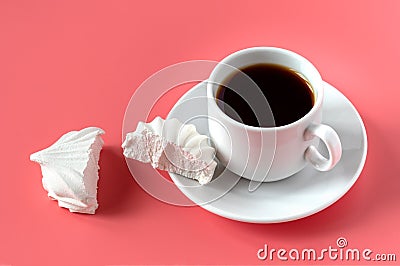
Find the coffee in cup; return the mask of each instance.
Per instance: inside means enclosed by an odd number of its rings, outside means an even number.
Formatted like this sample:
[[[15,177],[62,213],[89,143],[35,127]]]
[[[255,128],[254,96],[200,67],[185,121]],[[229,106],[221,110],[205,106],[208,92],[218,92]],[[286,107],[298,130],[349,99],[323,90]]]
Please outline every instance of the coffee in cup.
[[[317,69],[308,60],[296,53],[285,49],[273,47],[255,47],[242,50],[229,55],[216,65],[207,82],[208,114],[209,132],[217,151],[217,157],[226,168],[240,176],[256,181],[267,182],[280,180],[290,176],[300,171],[308,164],[321,171],[327,171],[333,168],[340,159],[342,151],[340,140],[334,129],[327,125],[321,124],[324,87],[322,79]],[[328,156],[323,156],[317,149],[320,142],[327,147]]]
[[[294,122],[300,119],[310,111],[315,101],[312,88],[307,80],[294,70],[288,68],[277,64],[255,64],[240,69],[222,82],[217,91],[216,97],[219,108],[232,118],[247,125],[255,127],[277,127],[286,125]],[[258,121],[262,114],[255,114],[255,108],[249,105],[247,98],[259,97],[259,92],[255,89],[247,89],[254,84],[249,84],[250,80],[258,86],[270,107],[274,118],[269,121]],[[246,95],[244,98],[239,94]],[[243,93],[236,93],[241,90]]]

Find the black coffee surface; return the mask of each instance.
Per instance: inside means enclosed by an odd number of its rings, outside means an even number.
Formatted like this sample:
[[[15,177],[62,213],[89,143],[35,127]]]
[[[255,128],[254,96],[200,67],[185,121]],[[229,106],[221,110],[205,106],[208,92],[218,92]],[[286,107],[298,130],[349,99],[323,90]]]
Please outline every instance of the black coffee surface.
[[[232,118],[244,124],[256,127],[266,127],[283,126],[296,121],[301,118],[309,112],[313,106],[314,102],[314,98],[312,90],[308,82],[304,79],[295,71],[279,65],[269,64],[259,64],[246,67],[228,77],[219,87],[216,95],[219,108]],[[269,106],[265,103],[267,99]]]

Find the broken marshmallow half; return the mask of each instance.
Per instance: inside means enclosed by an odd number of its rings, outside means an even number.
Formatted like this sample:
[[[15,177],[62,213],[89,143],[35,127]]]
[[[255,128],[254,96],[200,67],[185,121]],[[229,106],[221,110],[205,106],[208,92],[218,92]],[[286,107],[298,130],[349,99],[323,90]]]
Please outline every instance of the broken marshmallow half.
[[[207,136],[198,133],[195,126],[191,124],[182,124],[178,119],[170,119],[164,120],[157,116],[153,121],[149,123],[139,122],[136,131],[128,133],[122,145],[124,156],[133,159],[146,163],[150,163],[152,167],[179,174],[186,177],[197,180],[201,184],[205,184],[210,182],[213,176],[217,164],[214,159],[215,155],[215,149],[209,145],[209,140]]]
[[[58,205],[68,209],[72,212],[94,214],[98,206],[97,199],[97,187],[99,166],[98,165],[99,157],[103,144],[101,136],[104,132],[101,128],[90,127],[77,131],[73,131],[65,134],[51,146],[35,153],[30,156],[30,160],[40,164],[43,176],[42,183],[50,198],[58,201]]]

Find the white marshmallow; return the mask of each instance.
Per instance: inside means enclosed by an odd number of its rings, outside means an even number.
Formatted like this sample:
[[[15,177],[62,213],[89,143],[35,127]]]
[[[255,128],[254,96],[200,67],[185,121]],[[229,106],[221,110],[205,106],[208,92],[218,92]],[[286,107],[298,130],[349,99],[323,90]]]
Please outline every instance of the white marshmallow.
[[[194,125],[188,124],[184,125],[178,119],[172,119],[164,120],[157,116],[153,121],[149,123],[139,122],[136,131],[128,133],[125,140],[122,145],[124,156],[133,159],[146,163],[150,163],[155,168],[179,174],[183,176],[197,180],[201,184],[205,184],[211,181],[214,172],[217,164],[214,160],[215,154],[215,149],[208,144],[208,137],[198,133]]]
[[[52,145],[45,149],[35,153],[30,156],[30,160],[39,163],[41,167],[43,177],[42,182],[44,189],[48,192],[48,196],[52,199],[57,200],[60,207],[68,208],[72,212],[77,212],[90,214],[94,214],[98,206],[97,199],[98,165],[99,157],[103,144],[103,139],[99,136],[105,133],[102,129],[94,127],[90,127],[77,131],[68,132]]]

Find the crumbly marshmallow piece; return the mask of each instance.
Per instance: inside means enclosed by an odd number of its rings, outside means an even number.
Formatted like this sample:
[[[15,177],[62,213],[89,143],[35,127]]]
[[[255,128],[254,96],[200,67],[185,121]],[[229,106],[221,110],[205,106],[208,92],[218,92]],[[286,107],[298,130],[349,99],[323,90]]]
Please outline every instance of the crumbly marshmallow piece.
[[[214,172],[217,164],[214,160],[215,154],[215,149],[208,144],[208,137],[198,133],[194,125],[188,124],[184,125],[178,119],[172,119],[164,120],[157,116],[153,121],[149,123],[139,122],[136,131],[128,133],[125,140],[122,145],[124,156],[133,159],[146,163],[150,163],[155,168],[179,174],[186,177],[197,180],[201,184],[205,184],[211,181]]]
[[[72,212],[94,214],[98,207],[97,198],[97,192],[98,172],[99,168],[98,164],[100,152],[104,143],[100,135],[105,134],[102,129],[94,127],[90,127],[77,131],[73,131],[65,134],[51,146],[35,153],[30,156],[30,160],[40,164],[43,176],[42,183],[50,198],[58,201],[58,205],[68,209]]]

